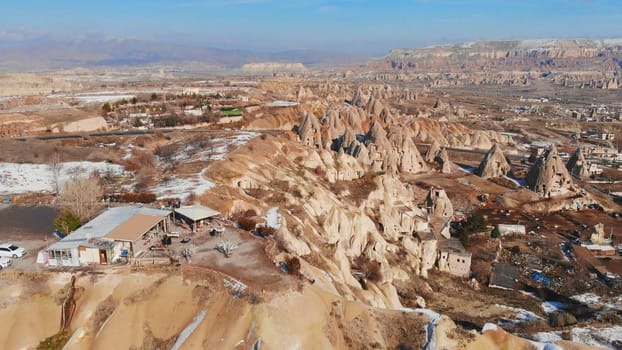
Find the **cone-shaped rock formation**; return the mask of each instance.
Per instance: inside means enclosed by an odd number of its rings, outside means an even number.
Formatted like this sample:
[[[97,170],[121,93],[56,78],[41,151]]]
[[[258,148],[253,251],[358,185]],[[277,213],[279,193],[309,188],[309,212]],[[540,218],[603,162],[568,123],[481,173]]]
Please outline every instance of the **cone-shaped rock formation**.
[[[509,172],[511,168],[509,164],[508,164],[504,155],[500,148],[496,143],[491,148],[485,155],[480,163],[479,167],[476,170],[475,174],[483,178],[492,178],[496,177],[505,176]]]

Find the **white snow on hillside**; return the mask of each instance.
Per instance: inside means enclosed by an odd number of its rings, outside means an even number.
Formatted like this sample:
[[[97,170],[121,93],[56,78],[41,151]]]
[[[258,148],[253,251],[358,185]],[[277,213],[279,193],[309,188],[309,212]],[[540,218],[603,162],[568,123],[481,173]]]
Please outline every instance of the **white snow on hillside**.
[[[571,330],[571,340],[578,343],[610,349],[616,349],[616,344],[622,343],[622,326],[616,325],[617,326],[599,328],[593,327],[576,327]],[[542,332],[525,335],[534,340],[540,342],[553,342],[562,340],[561,333],[560,331],[553,331],[551,332]]]
[[[562,310],[566,309],[569,307],[565,304],[560,302],[552,301],[546,301],[541,304],[541,306],[543,311],[548,314],[549,313],[553,313]]]
[[[613,309],[622,310],[622,295],[620,295],[605,301],[599,296],[595,294],[591,293],[583,293],[585,294],[576,295],[571,297],[572,299],[589,306],[602,306]]]
[[[59,163],[57,167],[57,171],[53,171],[53,166],[47,164],[15,163],[0,163],[0,194],[15,194],[31,192],[39,192],[56,193],[56,182],[58,182],[58,188],[62,189],[63,184],[72,177],[76,177],[80,178],[89,176],[94,172],[98,172],[101,174],[110,173],[115,176],[124,173],[124,168],[120,165],[103,162],[92,162],[85,161],[81,162],[71,162]]]
[[[129,101],[136,96],[133,95],[89,95],[85,96],[75,96],[72,98],[78,100],[81,102],[87,104],[99,103],[112,102],[120,101],[124,99],[127,101]]]
[[[264,105],[267,107],[290,107],[299,105],[299,102],[285,101],[278,100],[276,101],[269,102]]]
[[[280,228],[281,222],[281,216],[279,212],[279,208],[277,207],[271,207],[266,213],[266,225],[273,228],[278,229]]]
[[[175,178],[166,183],[162,183],[154,187],[150,188],[150,191],[156,194],[157,198],[160,199],[170,197],[177,197],[185,201],[190,195],[192,193],[196,195],[200,195],[204,192],[213,187],[215,184],[204,177],[205,169],[195,176],[190,178]]]

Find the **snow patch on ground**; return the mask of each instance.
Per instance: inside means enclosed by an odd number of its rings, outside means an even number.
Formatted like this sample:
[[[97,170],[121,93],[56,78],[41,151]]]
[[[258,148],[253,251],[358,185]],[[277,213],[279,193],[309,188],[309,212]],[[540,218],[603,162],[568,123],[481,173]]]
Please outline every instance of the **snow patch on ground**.
[[[615,326],[602,328],[590,327],[576,327],[571,330],[571,340],[574,342],[594,346],[612,349],[616,349],[622,341],[622,326],[617,325]],[[562,332],[558,331],[553,331],[549,332],[541,332],[522,335],[540,343],[549,343],[562,340]]]
[[[576,295],[571,297],[571,299],[575,300],[581,303],[588,304],[600,304],[601,302],[601,297],[592,293],[583,293],[585,294]]]
[[[253,132],[239,132],[223,137],[217,137],[209,139],[208,143],[203,146],[189,145],[184,148],[177,151],[171,156],[171,159],[183,162],[219,160],[224,160],[226,154],[236,148],[245,144],[250,140],[259,135],[259,133]]]
[[[497,325],[490,323],[486,323],[483,327],[481,332],[484,333],[484,332],[489,330],[493,331],[497,331],[498,328]]]
[[[431,350],[436,348],[435,344],[436,342],[436,335],[434,334],[434,330],[437,324],[441,318],[441,314],[438,313],[429,309],[421,308],[411,309],[413,308],[399,308],[395,310],[406,312],[413,312],[423,314],[429,317],[431,320],[426,329],[427,337],[426,336],[427,341],[423,349],[426,350]]]
[[[162,183],[150,189],[152,193],[156,194],[157,198],[160,199],[170,197],[178,197],[183,200],[186,200],[192,192],[196,195],[200,195],[209,189],[214,187],[214,183],[208,180],[204,177],[204,173],[208,169],[204,169],[194,177],[188,178],[176,178],[164,183]]]
[[[591,293],[586,293],[578,295],[572,296],[571,299],[590,306],[600,306],[612,309],[622,310],[622,295],[617,296],[611,300],[605,301],[599,296],[595,294]]]
[[[78,96],[72,97],[85,104],[103,103],[108,102],[114,102],[119,101],[124,99],[128,101],[135,97],[134,95],[113,95],[109,96]]]
[[[516,179],[512,177],[506,176],[503,177],[511,181],[517,185],[523,187],[525,186],[525,182],[524,179]]]
[[[74,177],[81,178],[89,176],[95,172],[102,174],[110,173],[114,176],[122,175],[125,171],[123,166],[104,162],[93,162],[84,161],[80,162],[70,162],[60,163],[55,167],[49,164],[15,163],[0,163],[0,194],[14,194],[32,192],[41,192],[56,193],[56,183],[58,180],[58,188],[62,189],[63,184],[68,180]]]
[[[622,326],[617,325],[612,327],[602,328],[587,327],[583,328],[572,328],[572,341],[578,342],[593,346],[598,346],[613,349],[617,349],[616,345],[622,343]]]
[[[187,339],[194,331],[204,319],[207,313],[207,310],[202,310],[184,330],[180,333],[178,338],[174,344],[171,348],[171,350],[177,350],[184,344]]]
[[[546,301],[541,304],[541,306],[543,311],[548,314],[567,309],[567,305],[563,303],[554,301]]]
[[[528,321],[537,320],[542,320],[543,318],[529,311],[520,308],[516,308],[504,305],[494,304],[499,308],[508,310],[515,313],[515,316],[512,318],[507,318],[499,320],[498,325],[506,329],[512,329],[521,324]]]
[[[275,101],[269,102],[264,105],[267,107],[290,107],[299,105],[299,103],[298,102],[286,101],[279,100]]]
[[[531,345],[532,343],[534,347],[539,350],[564,350],[563,348],[555,344],[551,343],[543,343],[539,342],[531,341]]]
[[[277,207],[271,207],[266,213],[266,225],[270,227],[274,228],[278,230],[280,228],[281,224],[281,216],[279,212],[279,208]]]
[[[540,342],[553,342],[562,340],[561,332],[540,332],[538,333],[533,333],[528,335],[528,337],[535,341]]]
[[[473,174],[477,168],[469,166],[465,165],[459,165],[458,169],[464,172]]]
[[[496,306],[502,309],[506,309],[508,310],[516,313],[516,319],[521,321],[538,320],[542,320],[543,318],[537,315],[532,312],[519,308],[512,307],[504,305],[495,304],[495,307]]]

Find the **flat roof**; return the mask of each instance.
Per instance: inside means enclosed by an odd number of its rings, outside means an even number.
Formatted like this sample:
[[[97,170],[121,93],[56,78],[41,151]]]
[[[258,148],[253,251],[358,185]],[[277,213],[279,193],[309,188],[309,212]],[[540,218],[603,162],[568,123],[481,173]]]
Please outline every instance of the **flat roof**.
[[[164,219],[164,217],[139,213],[137,213],[111,231],[111,232],[104,236],[104,238],[117,241],[127,241],[134,242]]]
[[[197,221],[208,218],[216,216],[221,214],[219,212],[207,207],[200,205],[194,205],[192,206],[188,206],[175,209],[175,212],[180,214],[183,216],[188,218],[193,221]]]
[[[491,287],[496,287],[500,288],[513,289],[516,282],[515,281],[519,273],[519,269],[517,266],[505,264],[498,263],[494,265],[493,271],[489,285]]]
[[[99,215],[76,230],[71,233],[61,240],[50,245],[46,250],[57,250],[77,248],[79,246],[90,246],[88,241],[91,239],[102,238],[111,232],[134,215],[138,213],[149,215],[164,217],[170,214],[170,210],[163,210],[144,207],[132,206],[122,206],[120,207],[109,208]]]
[[[442,252],[448,252],[462,256],[467,257],[471,257],[472,255],[471,253],[465,250],[462,244],[458,239],[453,238],[451,239],[441,239],[438,243],[438,249]]]

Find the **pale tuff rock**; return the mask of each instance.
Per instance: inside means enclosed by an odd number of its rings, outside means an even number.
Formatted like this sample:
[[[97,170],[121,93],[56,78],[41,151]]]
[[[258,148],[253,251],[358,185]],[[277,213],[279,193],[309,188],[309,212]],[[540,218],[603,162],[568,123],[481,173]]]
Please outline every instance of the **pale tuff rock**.
[[[372,116],[380,116],[382,112],[386,109],[385,105],[379,100],[375,98],[371,97],[368,102],[364,109]]]
[[[429,147],[425,155],[425,161],[430,162],[435,162],[441,166],[441,173],[451,173],[451,166],[445,146],[441,148],[439,142],[435,140]]]
[[[322,139],[321,130],[321,126],[319,121],[316,116],[311,113],[305,112],[305,115],[301,124],[299,128],[298,132],[301,142],[305,145],[309,147],[321,148],[323,146]]]
[[[351,101],[352,105],[360,107],[364,107],[368,100],[368,97],[362,92],[361,87],[358,87]]]
[[[279,241],[283,246],[284,249],[299,256],[304,256],[310,254],[311,250],[307,243],[297,238],[296,239],[296,235],[288,231],[286,222],[284,217],[282,223],[277,232],[276,235]]]
[[[361,165],[351,156],[343,153],[337,154],[336,181],[349,181],[360,178],[364,175],[365,172]]]
[[[440,152],[435,159],[441,166],[441,172],[444,173],[450,173],[452,169],[451,168],[451,163],[450,163],[447,151],[445,147],[443,147]]]
[[[440,153],[441,149],[441,145],[438,141],[438,140],[434,139],[434,140],[430,145],[425,155],[425,161],[428,162],[434,162],[437,156]]]
[[[428,170],[427,166],[423,158],[414,143],[412,133],[410,129],[395,125],[389,128],[389,132],[388,139],[398,154],[399,168],[400,172],[416,173]]]
[[[442,102],[441,98],[439,96],[436,101],[434,105],[433,106],[434,109],[446,109],[447,107],[447,105],[446,104]]]
[[[296,99],[297,101],[301,101],[308,98],[312,98],[314,96],[312,91],[308,88],[303,87],[305,86],[299,85],[296,94]]]
[[[379,119],[386,125],[391,124],[393,121],[393,117],[391,113],[387,107],[385,105],[385,108],[384,106],[379,114]]]
[[[434,218],[443,218],[447,219],[453,217],[453,206],[446,193],[445,190],[438,188],[431,188],[426,198],[425,204],[429,211],[430,216]]]
[[[384,175],[375,177],[376,189],[370,193],[367,200],[364,204],[365,209],[371,209],[380,213],[379,219],[382,224],[384,236],[394,241],[405,235],[410,235],[415,231],[425,230],[428,226],[427,221],[427,213],[412,203],[412,191],[405,186],[398,178],[390,176]]]
[[[583,179],[588,178],[590,175],[589,169],[589,165],[586,160],[583,153],[581,148],[577,148],[577,150],[573,154],[568,161],[566,165],[567,170],[569,171],[571,175]]]
[[[438,246],[438,240],[431,230],[427,230],[422,232],[417,232],[417,235],[420,241],[420,250],[419,254],[420,258],[420,269],[419,274],[424,277],[428,278],[428,271],[434,267],[437,258]]]
[[[511,168],[498,144],[494,144],[491,148],[485,155],[480,163],[479,167],[476,169],[475,174],[483,178],[491,178],[505,176],[511,169]]]
[[[348,130],[350,130],[354,133],[362,133],[363,129],[362,125],[364,120],[367,119],[367,115],[363,110],[347,104],[340,104],[340,105],[327,111],[321,121],[327,128],[327,139],[334,140]]]
[[[591,228],[592,232],[590,236],[590,241],[592,244],[601,245],[607,244],[606,242],[606,238],[604,229],[604,225],[603,223],[599,223],[595,225]]]
[[[566,167],[563,163],[555,147],[551,146],[549,150],[539,158],[538,158],[529,171],[525,179],[527,187],[533,191],[545,197],[552,197],[562,195],[574,191],[572,179]]]

